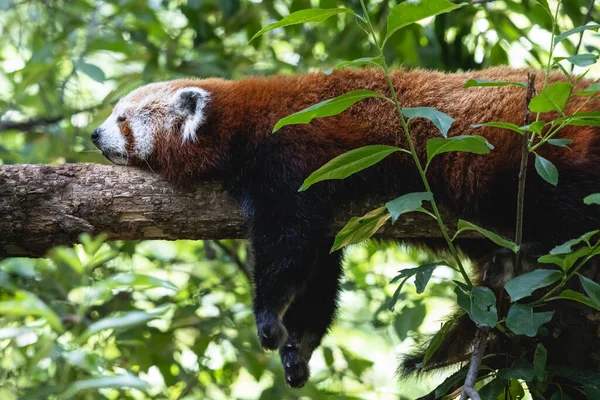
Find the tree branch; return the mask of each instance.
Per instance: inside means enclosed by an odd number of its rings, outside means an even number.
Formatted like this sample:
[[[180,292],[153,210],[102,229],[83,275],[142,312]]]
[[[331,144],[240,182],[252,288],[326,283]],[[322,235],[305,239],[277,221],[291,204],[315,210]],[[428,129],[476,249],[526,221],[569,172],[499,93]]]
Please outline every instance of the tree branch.
[[[11,130],[15,130],[27,132],[30,132],[38,128],[57,123],[74,115],[85,112],[90,112],[106,106],[104,104],[76,110],[71,110],[65,114],[53,116],[47,116],[32,118],[25,121],[0,121],[0,132]]]
[[[246,223],[241,211],[218,182],[200,182],[196,185],[177,187],[148,171],[135,168],[92,164],[68,164],[57,167],[42,165],[0,165],[0,256],[13,256],[42,255],[52,246],[75,243],[81,232],[95,234],[106,232],[111,240],[162,239],[229,239],[246,237]],[[382,238],[439,238],[440,233],[434,220],[422,213],[411,213],[403,217],[393,225],[386,224],[377,235]],[[329,233],[332,237],[353,216],[359,216],[382,205],[387,199],[373,199],[341,206]],[[457,216],[443,211],[444,220],[451,226],[456,226]],[[474,232],[466,238],[480,238]]]

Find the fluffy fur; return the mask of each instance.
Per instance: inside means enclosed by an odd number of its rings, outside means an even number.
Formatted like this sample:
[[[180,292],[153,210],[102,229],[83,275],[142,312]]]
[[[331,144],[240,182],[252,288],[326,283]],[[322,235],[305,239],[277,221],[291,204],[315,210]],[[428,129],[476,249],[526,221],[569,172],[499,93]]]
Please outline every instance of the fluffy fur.
[[[249,78],[237,81],[184,79],[144,86],[124,98],[101,128],[96,143],[113,162],[147,166],[176,182],[190,184],[204,177],[224,179],[232,196],[242,204],[250,223],[250,238],[256,260],[254,309],[260,343],[265,349],[279,349],[289,385],[299,387],[308,380],[308,361],[332,322],[338,296],[341,256],[327,252],[332,240],[325,237],[334,206],[373,192],[392,197],[423,189],[410,156],[397,152],[382,162],[343,181],[324,181],[304,192],[297,191],[305,178],[332,158],[354,148],[376,143],[408,147],[393,105],[376,98],[361,101],[338,116],[314,120],[311,124],[286,126],[273,135],[272,128],[278,120],[314,104],[356,89],[368,89],[390,96],[385,78],[376,70],[341,70],[329,75],[320,73],[292,76]],[[430,106],[456,118],[449,135],[481,134],[496,147],[488,156],[450,152],[436,158],[427,173],[437,199],[447,207],[466,217],[474,215],[490,229],[505,230],[513,229],[521,139],[516,133],[494,128],[472,129],[471,125],[495,120],[522,124],[526,91],[517,87],[463,89],[463,85],[469,78],[508,81],[526,81],[527,69],[495,68],[483,71],[453,74],[419,70],[394,72],[393,81],[403,107]],[[582,206],[582,197],[600,189],[600,139],[597,128],[569,126],[557,136],[574,140],[570,150],[546,145],[538,151],[560,169],[560,184],[554,188],[532,173],[527,183],[525,236],[549,244],[597,227],[600,211]],[[409,125],[420,158],[426,159],[426,140],[441,135],[429,121],[417,118]],[[574,111],[585,98],[575,96],[566,109]],[[537,72],[536,86],[540,91],[544,74]],[[597,110],[600,103],[594,100],[585,110]],[[552,74],[549,82],[565,79],[559,74]],[[592,82],[584,80],[574,90],[580,90]],[[549,120],[557,115],[544,114],[541,119]]]

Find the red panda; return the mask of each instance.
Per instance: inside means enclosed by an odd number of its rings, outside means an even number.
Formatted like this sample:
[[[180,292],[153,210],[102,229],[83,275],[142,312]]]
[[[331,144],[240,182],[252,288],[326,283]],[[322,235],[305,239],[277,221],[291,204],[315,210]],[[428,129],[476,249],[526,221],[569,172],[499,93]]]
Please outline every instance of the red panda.
[[[303,192],[297,192],[305,177],[334,157],[361,146],[379,144],[408,147],[394,105],[377,97],[363,100],[336,116],[314,120],[309,124],[287,126],[272,134],[273,127],[279,119],[352,90],[368,89],[390,97],[389,86],[380,71],[365,69],[289,76],[255,77],[234,81],[219,79],[180,79],[143,86],[121,99],[108,119],[92,135],[93,143],[115,164],[146,166],[177,183],[192,184],[204,178],[222,178],[231,194],[242,206],[250,224],[249,235],[255,258],[254,283],[255,287],[254,310],[260,343],[264,349],[279,349],[288,385],[300,388],[309,378],[308,361],[326,333],[335,315],[341,269],[341,252],[329,253],[332,241],[326,234],[334,206],[375,192],[391,198],[423,188],[411,157],[398,152],[372,167],[343,180],[322,182]],[[522,138],[516,133],[496,128],[473,129],[471,125],[498,120],[523,125],[526,90],[512,86],[493,88],[462,88],[469,78],[505,81],[525,81],[530,70],[501,67],[482,71],[450,74],[420,70],[395,72],[392,77],[402,107],[429,106],[456,118],[448,135],[477,134],[485,136],[495,147],[491,154],[447,153],[433,160],[427,174],[438,202],[466,217],[473,214],[490,229],[508,230],[513,227]],[[556,165],[562,178],[555,188],[532,174],[527,183],[525,237],[548,245],[598,227],[600,212],[583,206],[582,198],[600,189],[600,137],[596,127],[566,126],[558,136],[572,140],[571,150],[550,146],[541,147],[538,152]],[[426,140],[440,135],[431,122],[415,118],[409,126],[419,157],[426,159]],[[577,109],[585,99],[575,96],[566,107],[569,113]],[[536,88],[541,91],[544,75],[536,71]],[[566,79],[556,72],[549,77],[549,82]],[[584,80],[576,84],[576,92],[592,83]],[[599,109],[600,101],[592,101],[586,109]],[[546,121],[557,116],[545,113],[540,117]]]

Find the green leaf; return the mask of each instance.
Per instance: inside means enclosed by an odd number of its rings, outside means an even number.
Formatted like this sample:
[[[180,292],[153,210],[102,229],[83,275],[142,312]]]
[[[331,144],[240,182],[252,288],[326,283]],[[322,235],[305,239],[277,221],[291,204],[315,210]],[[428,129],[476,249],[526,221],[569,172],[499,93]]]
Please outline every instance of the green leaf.
[[[529,105],[529,109],[534,112],[544,112],[555,111],[564,112],[564,107],[572,91],[572,86],[566,82],[555,82],[544,89],[535,97],[531,101]]]
[[[129,329],[146,323],[154,319],[159,318],[162,313],[167,309],[161,306],[152,312],[138,311],[132,311],[121,314],[106,317],[89,325],[83,334],[79,337],[78,342],[83,343],[91,336],[107,329]]]
[[[352,67],[368,65],[375,65],[377,66],[382,64],[383,58],[381,55],[376,57],[370,57],[360,58],[350,61],[344,61],[337,64],[333,67],[325,70],[323,72],[328,75],[337,70],[347,67]]]
[[[585,291],[589,297],[598,308],[600,308],[600,284],[582,275],[579,275],[580,280],[583,287]]]
[[[401,3],[392,9],[388,16],[387,27],[387,33],[384,42],[399,29],[412,24],[423,19],[445,13],[461,7],[464,4],[454,4],[446,0],[415,0]]]
[[[335,179],[343,179],[355,173],[365,169],[377,163],[393,153],[403,150],[396,147],[384,145],[369,145],[347,152],[336,157],[314,172],[304,181],[298,191],[304,191],[314,184],[321,181]]]
[[[498,378],[509,379],[518,379],[523,380],[528,382],[532,381],[535,375],[535,371],[533,365],[525,360],[520,358],[515,361],[514,365],[509,368],[500,370],[498,373]]]
[[[448,115],[442,112],[430,107],[418,107],[414,108],[402,108],[403,115],[410,119],[415,118],[424,118],[430,120],[440,131],[444,137],[447,137],[450,127],[454,121],[454,119]]]
[[[600,26],[599,24],[590,24],[592,25],[579,26],[556,36],[554,39],[554,43],[555,45],[570,36],[574,34],[579,33],[586,30],[590,30],[597,31]]]
[[[103,388],[132,388],[145,391],[150,389],[150,384],[132,375],[124,374],[125,375],[102,376],[81,380],[79,380],[70,385],[63,394],[63,397],[67,399],[72,397],[81,392],[89,390],[95,390]]]
[[[400,340],[405,340],[408,336],[409,331],[416,332],[424,320],[427,313],[425,305],[420,300],[412,307],[403,307],[395,318],[393,326]]]
[[[492,290],[486,287],[479,286],[471,288],[471,293],[465,293],[459,286],[455,286],[455,290],[458,305],[468,313],[471,319],[479,327],[483,326],[494,327],[498,320],[496,305],[496,297]]]
[[[600,83],[593,83],[582,91],[576,92],[575,95],[577,96],[592,95],[600,91]]]
[[[539,175],[547,182],[555,186],[557,185],[558,181],[558,171],[552,162],[535,153],[535,168]]]
[[[600,230],[595,230],[583,234],[583,235],[578,238],[569,240],[562,244],[553,248],[549,254],[556,255],[563,254],[567,254],[573,252],[573,246],[574,246],[582,242],[589,244],[589,240],[600,231]]]
[[[31,315],[40,317],[45,319],[52,328],[59,333],[63,333],[63,327],[58,315],[33,293],[22,290],[19,290],[15,292],[13,299],[0,302],[0,314],[15,316],[26,316]]]
[[[424,264],[416,268],[415,281],[416,290],[418,294],[422,294],[426,287],[427,283],[428,283],[435,268],[441,265],[447,265],[447,262],[443,261],[437,261],[430,263]]]
[[[415,192],[406,194],[386,203],[385,205],[391,215],[392,219],[392,225],[403,213],[414,211],[422,206],[423,201],[431,201],[433,198],[433,194],[430,192]]]
[[[277,28],[303,23],[318,22],[324,21],[334,15],[345,13],[356,15],[353,11],[347,8],[331,8],[329,9],[308,9],[295,12],[283,18],[279,21],[268,25],[256,33],[251,39],[251,41],[267,32]]]
[[[593,300],[587,297],[581,293],[568,289],[562,292],[558,297],[562,299],[566,299],[576,301],[600,311],[600,306],[596,305]]]
[[[582,257],[587,256],[592,250],[588,247],[580,247],[575,250],[569,253],[565,254],[549,254],[538,258],[538,263],[548,263],[555,264],[561,267],[563,271],[567,272],[573,266],[576,261]]]
[[[587,205],[595,204],[600,205],[600,193],[596,193],[586,196],[584,199],[584,203]]]
[[[547,142],[549,144],[560,147],[567,148],[568,148],[568,145],[572,144],[573,141],[570,139],[548,139]]]
[[[102,281],[101,284],[110,289],[127,288],[131,288],[138,290],[149,288],[155,288],[159,287],[175,291],[177,291],[177,287],[170,282],[151,276],[142,274],[130,273],[119,273],[108,278]]]
[[[427,141],[427,149],[428,163],[437,155],[443,153],[456,151],[467,152],[478,154],[488,154],[493,147],[483,136],[473,135],[463,135],[447,138],[432,138]]]
[[[515,302],[529,296],[536,290],[547,286],[561,279],[563,275],[562,271],[539,269],[518,276],[512,279],[505,284],[505,288],[511,298],[511,302]]]
[[[538,381],[543,382],[545,379],[545,370],[547,359],[547,351],[543,344],[538,343],[534,355],[534,359],[533,364],[535,375]]]
[[[477,391],[481,400],[497,400],[500,395],[504,394],[506,386],[508,382],[504,379],[496,378],[486,384]]]
[[[463,88],[478,87],[492,87],[513,86],[517,86],[526,88],[528,83],[524,82],[520,82],[498,81],[485,80],[475,79],[470,79],[464,84]]]
[[[355,90],[336,97],[313,105],[303,110],[283,118],[279,120],[273,128],[274,133],[284,126],[296,124],[309,124],[313,119],[333,116],[341,113],[359,101],[368,98],[376,98],[387,99],[386,97],[378,93],[368,90]]]
[[[90,63],[78,62],[74,64],[76,68],[84,73],[94,80],[102,84],[106,79],[105,75],[102,69],[95,65]]]
[[[513,303],[510,308],[506,320],[507,327],[513,332],[518,335],[525,335],[531,337],[536,336],[537,332],[541,325],[550,321],[553,315],[553,311],[547,312],[534,313],[533,308],[527,305],[518,303]]]
[[[441,345],[445,337],[452,327],[457,318],[454,318],[444,323],[440,330],[437,332],[429,343],[423,359],[423,365],[426,365],[430,358],[434,355],[437,350]]]
[[[387,213],[385,213],[386,207],[381,207],[371,211],[361,217],[353,217],[338,233],[335,238],[331,252],[341,249],[343,247],[353,244],[359,243],[373,236],[379,229],[391,216]]]
[[[501,246],[509,249],[515,253],[518,251],[518,246],[513,242],[509,240],[505,239],[494,233],[490,231],[480,227],[470,222],[460,219],[459,220],[457,225],[458,231],[463,231],[470,230],[478,232],[493,242]]]
[[[514,131],[522,135],[524,133],[522,128],[516,125],[516,124],[504,122],[486,122],[488,123],[481,124],[477,124],[471,125],[471,128],[488,127],[492,127],[510,130]]]
[[[585,54],[580,54],[568,57],[555,57],[555,61],[558,62],[564,60],[566,60],[571,63],[578,66],[583,67],[589,66],[595,64],[597,60],[597,56],[592,54],[587,53]]]
[[[540,135],[546,123],[545,122],[545,121],[540,120],[532,123],[531,124],[520,127],[520,129],[533,132],[534,133]]]

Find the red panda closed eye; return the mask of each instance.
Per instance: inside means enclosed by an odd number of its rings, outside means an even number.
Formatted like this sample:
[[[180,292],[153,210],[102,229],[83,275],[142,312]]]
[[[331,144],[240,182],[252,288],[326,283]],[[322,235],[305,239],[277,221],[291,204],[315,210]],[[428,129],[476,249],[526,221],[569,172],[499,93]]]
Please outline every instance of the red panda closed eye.
[[[377,165],[343,180],[322,182],[303,192],[297,192],[305,177],[337,155],[365,145],[378,144],[408,147],[394,106],[379,98],[364,99],[337,116],[313,120],[310,124],[286,126],[276,133],[271,132],[279,119],[352,90],[366,89],[390,96],[384,75],[375,70],[341,70],[328,75],[320,73],[291,76],[255,77],[235,81],[182,79],[143,86],[122,99],[94,136],[94,142],[111,161],[119,164],[146,165],[178,183],[191,184],[203,176],[223,179],[231,195],[243,204],[251,226],[249,234],[256,262],[254,274],[255,295],[254,306],[259,340],[264,349],[279,349],[288,384],[300,388],[309,377],[308,361],[330,326],[335,313],[341,270],[341,253],[329,254],[332,239],[325,237],[334,206],[375,192],[393,198],[411,191],[423,190],[410,156],[397,152]],[[432,106],[456,119],[448,135],[476,134],[484,136],[495,146],[491,154],[447,153],[436,158],[427,171],[434,192],[441,203],[464,216],[474,215],[490,229],[512,229],[522,137],[512,132],[496,128],[473,129],[472,125],[495,120],[523,125],[525,89],[512,86],[493,88],[462,88],[470,78],[505,81],[526,81],[527,69],[494,68],[482,71],[453,74],[420,70],[395,72],[392,76],[402,107]],[[600,189],[600,167],[597,149],[599,141],[597,128],[570,126],[555,136],[573,140],[572,150],[545,146],[538,153],[552,161],[562,174],[558,187],[552,187],[532,174],[528,184],[525,236],[548,245],[594,228],[600,219],[600,211],[583,208],[582,197]],[[441,135],[430,121],[414,118],[409,125],[420,158],[426,160],[426,140]],[[585,98],[576,98],[566,107],[573,112]],[[586,110],[600,109],[600,100],[588,103]],[[558,73],[550,75],[549,82],[565,79]],[[578,83],[575,92],[592,83],[584,80]],[[535,83],[541,90],[543,73],[539,72]],[[552,114],[541,114],[543,121],[557,117]],[[126,122],[117,122],[121,115],[126,116]]]

